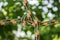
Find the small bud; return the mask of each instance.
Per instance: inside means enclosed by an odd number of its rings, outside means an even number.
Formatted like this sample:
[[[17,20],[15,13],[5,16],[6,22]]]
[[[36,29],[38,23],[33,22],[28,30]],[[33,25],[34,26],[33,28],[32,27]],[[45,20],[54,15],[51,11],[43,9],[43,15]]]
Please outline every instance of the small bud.
[[[46,22],[43,22],[42,24],[43,26],[47,26],[50,25]]]
[[[19,21],[21,19],[19,15],[17,18]]]
[[[5,25],[5,22],[1,21],[0,20],[0,25]]]
[[[57,21],[55,21],[54,24],[59,24],[59,22]]]
[[[10,23],[15,24],[16,24],[16,21],[14,20],[10,20]]]

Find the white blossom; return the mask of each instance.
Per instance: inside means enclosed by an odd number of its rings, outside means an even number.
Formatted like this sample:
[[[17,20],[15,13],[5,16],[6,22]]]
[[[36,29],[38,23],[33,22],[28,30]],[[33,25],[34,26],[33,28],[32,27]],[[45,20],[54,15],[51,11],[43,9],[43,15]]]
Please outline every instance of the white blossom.
[[[46,1],[42,0],[42,4],[45,5],[49,4],[48,3],[48,2],[49,1],[45,0]]]
[[[17,31],[15,35],[17,38],[21,37],[21,32],[19,31]]]
[[[38,6],[39,9],[42,9],[42,6]]]
[[[53,6],[50,2],[47,6],[48,8],[52,8]]]
[[[31,40],[35,40],[35,34],[32,34],[31,38],[33,39]]]
[[[30,32],[32,31],[27,31],[27,37],[30,37],[32,33]]]
[[[18,32],[15,30],[11,31],[15,34]]]
[[[45,18],[46,18],[46,14],[45,16],[46,12],[42,12],[42,17]]]
[[[34,11],[31,12],[35,15],[37,13]]]
[[[24,31],[23,31],[20,33],[21,37],[25,37],[26,35]]]
[[[20,8],[23,10],[25,10],[25,7],[23,6]]]
[[[58,9],[57,7],[53,7],[52,9],[54,12],[59,10]]]
[[[50,12],[52,11],[49,11],[48,15],[46,16],[48,16],[50,20],[54,18],[56,16]]]
[[[17,38],[21,37],[25,37],[26,35],[24,31],[16,31],[14,30],[12,31]]]
[[[34,5],[38,6],[39,4],[38,0],[28,0],[28,2],[30,5]]]
[[[59,0],[59,4],[60,2],[60,0]]]
[[[48,12],[48,8],[45,6],[41,9],[45,12]]]
[[[50,4],[54,3],[54,0],[49,0],[49,3],[52,3]]]
[[[0,7],[3,6],[3,2],[0,2]]]
[[[8,2],[4,2],[3,6],[7,6],[8,4]]]

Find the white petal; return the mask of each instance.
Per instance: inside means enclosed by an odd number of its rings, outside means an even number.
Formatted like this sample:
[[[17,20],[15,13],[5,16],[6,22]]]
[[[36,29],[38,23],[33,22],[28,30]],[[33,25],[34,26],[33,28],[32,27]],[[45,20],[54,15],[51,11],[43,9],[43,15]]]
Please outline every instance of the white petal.
[[[12,32],[15,34],[18,32],[14,30]]]
[[[60,2],[60,0],[59,0],[59,4]]]

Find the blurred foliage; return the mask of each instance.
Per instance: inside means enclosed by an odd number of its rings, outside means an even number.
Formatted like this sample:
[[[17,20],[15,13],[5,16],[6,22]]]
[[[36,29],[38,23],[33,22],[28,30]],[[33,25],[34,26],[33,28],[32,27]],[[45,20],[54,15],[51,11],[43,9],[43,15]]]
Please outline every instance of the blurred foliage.
[[[3,26],[4,23],[2,23],[2,24],[1,26],[1,22],[0,23],[0,40],[14,40],[15,36],[12,32],[13,30],[17,30],[17,24],[21,23],[20,22],[20,19],[19,21],[17,17],[19,16],[22,17],[22,18],[26,16],[24,13],[24,12],[28,10],[23,10],[21,7],[23,6],[23,2],[22,4],[23,0],[15,0],[17,1],[9,0],[0,0],[0,2],[4,2],[7,1],[8,3],[8,5],[6,6],[2,6],[2,9],[4,10],[0,11],[0,21],[3,20],[3,22],[4,22],[5,22],[5,26],[4,24]],[[40,36],[40,40],[60,40],[60,23],[54,24],[50,21],[49,23],[48,20],[50,20],[46,18],[48,17],[44,18],[43,18],[41,13],[44,12],[42,10],[38,9],[38,5],[35,9],[30,8],[33,6],[29,5],[28,4],[28,9],[29,9],[36,12],[35,16],[40,20],[38,21],[45,22],[45,21],[50,25],[46,26],[47,25],[43,26],[45,25],[39,25]],[[58,11],[55,12],[50,8],[47,9],[52,11],[52,13],[56,15],[53,20],[55,20],[59,22],[60,22],[60,5],[59,0],[54,0],[54,1],[53,5],[57,7],[58,7]],[[33,35],[34,33],[34,29],[31,25],[30,27],[27,23],[25,30],[22,26],[22,30],[26,32],[28,31],[28,30],[32,32]],[[43,5],[42,4],[42,0],[38,0],[39,2],[39,6],[45,6]],[[19,38],[19,40],[23,40],[24,39],[29,40],[33,40],[29,38]],[[17,23],[13,24],[9,21],[11,20],[15,20],[16,22]],[[6,16],[10,17],[8,19],[10,20],[8,20],[4,17],[8,17]],[[16,5],[15,3],[16,3],[18,2],[21,3]]]

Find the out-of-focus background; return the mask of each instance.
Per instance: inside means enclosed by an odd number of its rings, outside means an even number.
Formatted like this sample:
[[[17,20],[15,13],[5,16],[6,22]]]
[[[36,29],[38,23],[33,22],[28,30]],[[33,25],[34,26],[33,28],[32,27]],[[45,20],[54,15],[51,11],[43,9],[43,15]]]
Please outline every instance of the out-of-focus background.
[[[24,0],[0,0],[0,40],[35,40],[35,32],[33,27],[27,24],[30,24],[27,22],[28,23],[24,26],[23,26],[21,21],[20,18],[24,20],[24,17],[28,14],[27,11],[30,10],[31,10],[31,11],[33,15],[32,14],[33,17],[30,17],[34,20],[35,20],[34,17],[36,17],[37,17],[40,22],[43,22],[43,25],[40,24],[38,27],[40,27],[38,29],[40,33],[40,38],[39,36],[40,39],[38,40],[60,40],[60,0],[26,0],[28,1],[27,5],[27,9],[24,5]],[[22,22],[25,23],[25,21]]]

